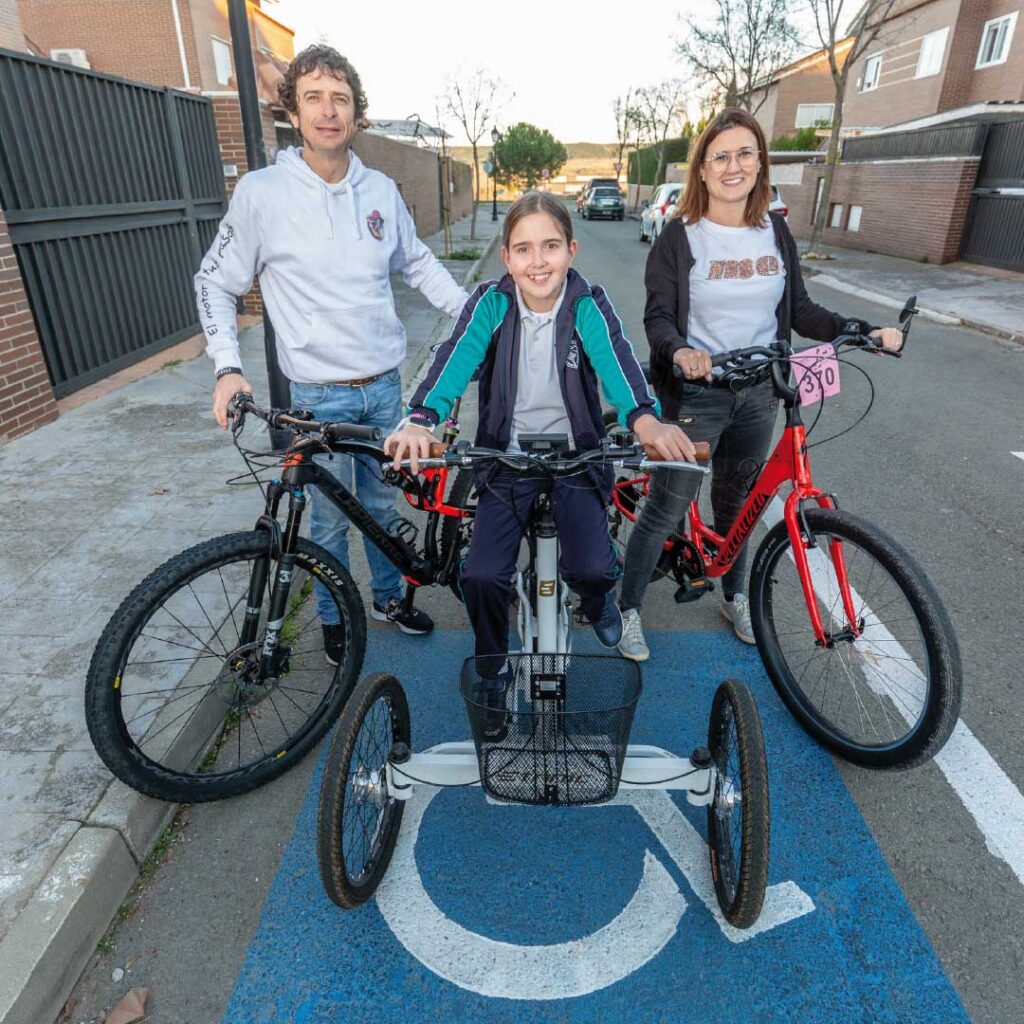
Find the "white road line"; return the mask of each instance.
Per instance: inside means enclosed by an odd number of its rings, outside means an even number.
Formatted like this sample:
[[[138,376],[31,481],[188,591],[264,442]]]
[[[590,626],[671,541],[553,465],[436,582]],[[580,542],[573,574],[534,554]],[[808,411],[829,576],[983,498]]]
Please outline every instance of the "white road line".
[[[1024,461],[1024,452],[1019,451],[1015,451],[1010,453],[1015,456]]]
[[[935,762],[979,828],[990,853],[1005,862],[1024,886],[1024,796],[961,719],[957,724],[947,744],[935,757]],[[782,519],[784,506],[780,498],[775,497],[764,513],[765,524],[769,529]],[[897,644],[899,656],[910,661],[907,651]],[[875,614],[865,604],[864,609],[866,618],[873,619]],[[904,711],[903,702],[893,700],[897,707]],[[896,643],[889,633],[885,640]],[[821,594],[817,578],[814,587]],[[1013,453],[1023,459],[1024,453]]]

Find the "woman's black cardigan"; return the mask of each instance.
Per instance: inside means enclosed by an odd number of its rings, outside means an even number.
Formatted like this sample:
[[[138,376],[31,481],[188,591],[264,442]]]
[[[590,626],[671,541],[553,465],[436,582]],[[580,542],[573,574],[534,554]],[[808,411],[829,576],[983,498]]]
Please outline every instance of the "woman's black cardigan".
[[[694,263],[684,225],[677,217],[666,224],[648,256],[645,277],[647,295],[644,323],[651,354],[651,382],[660,401],[666,418],[676,418],[681,396],[681,381],[672,375],[672,356],[676,350],[687,347],[689,308],[689,275]],[[867,322],[841,316],[814,303],[808,295],[803,280],[795,241],[783,216],[769,212],[778,250],[782,256],[785,272],[785,284],[783,296],[776,309],[778,338],[789,340],[794,329],[803,337],[819,341],[832,341],[853,320],[864,334],[876,328]],[[727,346],[730,339],[721,339]]]

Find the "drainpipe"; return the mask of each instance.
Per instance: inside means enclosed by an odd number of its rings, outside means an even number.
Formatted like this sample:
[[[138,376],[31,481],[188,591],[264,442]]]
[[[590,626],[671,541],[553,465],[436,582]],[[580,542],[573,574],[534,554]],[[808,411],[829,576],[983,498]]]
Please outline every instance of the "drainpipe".
[[[178,4],[178,0],[171,0],[171,4],[184,82],[185,89],[191,89],[192,86],[189,73],[179,12]]]

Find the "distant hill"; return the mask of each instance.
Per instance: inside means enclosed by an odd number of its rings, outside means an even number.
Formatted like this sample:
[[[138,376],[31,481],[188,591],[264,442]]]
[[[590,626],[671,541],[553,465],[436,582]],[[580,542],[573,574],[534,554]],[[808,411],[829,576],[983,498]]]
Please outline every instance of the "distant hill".
[[[614,159],[617,154],[617,144],[611,143],[574,142],[565,144],[570,159],[584,159],[597,160]],[[467,163],[472,163],[472,149],[468,146],[452,146],[450,151],[454,159]],[[478,148],[478,154],[481,160],[487,159],[490,149],[490,139],[488,135]]]

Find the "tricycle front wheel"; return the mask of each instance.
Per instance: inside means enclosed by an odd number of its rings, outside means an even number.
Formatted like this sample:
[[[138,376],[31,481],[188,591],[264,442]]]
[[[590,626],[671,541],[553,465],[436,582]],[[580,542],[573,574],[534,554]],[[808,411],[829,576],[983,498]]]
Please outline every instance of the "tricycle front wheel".
[[[372,897],[391,860],[405,805],[387,790],[386,764],[394,743],[410,743],[410,716],[405,692],[395,676],[380,673],[367,676],[353,691],[333,737],[321,785],[317,833],[318,859],[323,886],[331,900],[344,909],[353,909]]]

